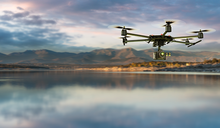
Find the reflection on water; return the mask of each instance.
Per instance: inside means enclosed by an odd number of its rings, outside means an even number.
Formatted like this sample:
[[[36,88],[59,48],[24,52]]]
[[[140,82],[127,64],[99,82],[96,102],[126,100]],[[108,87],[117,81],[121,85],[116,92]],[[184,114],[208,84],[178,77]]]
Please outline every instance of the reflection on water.
[[[74,71],[69,72],[65,71],[26,72],[0,72],[0,127],[3,128],[87,128],[144,128],[148,127],[165,128],[171,128],[175,127],[182,128],[191,127],[195,128],[220,127],[219,117],[220,119],[220,75],[172,74],[165,74],[161,73],[157,74],[149,73],[118,73]]]

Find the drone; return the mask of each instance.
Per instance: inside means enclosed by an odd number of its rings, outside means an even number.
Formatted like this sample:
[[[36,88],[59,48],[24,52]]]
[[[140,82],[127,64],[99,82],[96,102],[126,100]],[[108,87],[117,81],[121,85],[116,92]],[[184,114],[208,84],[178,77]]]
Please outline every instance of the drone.
[[[166,53],[160,48],[163,46],[170,43],[170,42],[181,43],[186,45],[189,47],[190,47],[202,41],[203,40],[200,40],[196,42],[193,43],[188,40],[191,40],[197,37],[200,39],[201,39],[205,36],[203,36],[203,32],[208,32],[212,30],[205,30],[193,31],[190,33],[198,33],[197,35],[187,36],[173,37],[169,35],[166,35],[167,33],[172,31],[172,29],[171,24],[175,22],[176,21],[166,21],[166,24],[162,26],[165,27],[165,31],[163,34],[159,35],[149,35],[149,36],[138,34],[130,33],[126,31],[133,30],[135,29],[131,28],[128,28],[120,26],[115,26],[115,28],[122,29],[121,34],[122,37],[121,38],[124,45],[128,43],[129,42],[134,42],[145,41],[148,43],[153,42],[153,47],[157,47],[158,45],[158,51],[153,53],[153,59],[156,60],[166,60],[166,56],[171,56],[171,53]],[[147,39],[129,40],[126,39],[131,36],[135,36],[144,38],[148,38]],[[179,41],[175,39],[182,39],[182,41]]]

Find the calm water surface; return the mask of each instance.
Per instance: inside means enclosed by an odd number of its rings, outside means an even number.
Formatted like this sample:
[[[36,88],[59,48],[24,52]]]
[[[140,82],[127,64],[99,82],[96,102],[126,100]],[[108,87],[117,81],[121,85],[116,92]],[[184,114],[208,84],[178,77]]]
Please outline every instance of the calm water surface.
[[[0,128],[148,128],[220,128],[220,74],[177,73],[173,74],[169,73],[157,73],[129,72],[125,73],[103,72],[71,71],[38,71],[24,72],[0,72]]]

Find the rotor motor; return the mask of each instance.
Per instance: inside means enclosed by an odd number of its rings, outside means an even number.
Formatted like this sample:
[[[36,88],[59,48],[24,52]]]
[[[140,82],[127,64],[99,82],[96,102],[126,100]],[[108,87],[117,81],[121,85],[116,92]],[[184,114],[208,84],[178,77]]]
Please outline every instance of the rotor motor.
[[[125,37],[121,38],[123,39],[123,44],[124,46],[127,42],[127,38]]]
[[[199,39],[203,38],[203,33],[201,32],[198,33],[198,37]]]
[[[127,30],[126,29],[122,29],[121,34],[121,36],[126,36],[127,34]]]
[[[172,29],[171,25],[167,24],[165,28],[165,31],[170,32],[172,31]]]
[[[175,23],[175,21],[166,21],[166,25],[164,25],[166,33],[167,32],[171,32],[172,30],[172,28],[170,24]]]

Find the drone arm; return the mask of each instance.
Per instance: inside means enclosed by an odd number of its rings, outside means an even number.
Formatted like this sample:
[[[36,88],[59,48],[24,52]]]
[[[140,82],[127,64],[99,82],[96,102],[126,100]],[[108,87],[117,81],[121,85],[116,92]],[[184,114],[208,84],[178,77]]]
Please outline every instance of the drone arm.
[[[196,44],[202,41],[203,40],[200,40],[188,46],[188,47],[192,47],[191,46]]]
[[[138,42],[145,41],[149,41],[149,39],[140,39],[138,40],[128,40],[125,42]]]
[[[149,38],[149,36],[141,35],[139,34],[127,33],[127,35],[136,36],[140,37]]]
[[[163,38],[165,35],[168,31],[165,31],[163,34]]]
[[[200,40],[194,43],[186,42],[179,41],[173,40],[172,42],[182,43],[185,44],[190,45],[187,47],[190,47],[202,41],[203,40]]]
[[[195,43],[185,42],[173,40],[172,42],[180,43],[193,45]]]
[[[186,38],[194,38],[199,36],[197,35],[193,36],[185,36],[177,37],[173,37],[173,39],[177,39]]]

